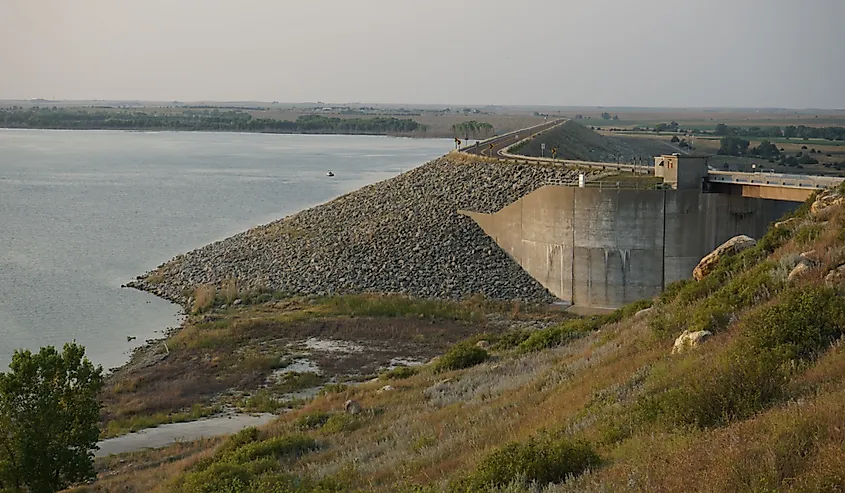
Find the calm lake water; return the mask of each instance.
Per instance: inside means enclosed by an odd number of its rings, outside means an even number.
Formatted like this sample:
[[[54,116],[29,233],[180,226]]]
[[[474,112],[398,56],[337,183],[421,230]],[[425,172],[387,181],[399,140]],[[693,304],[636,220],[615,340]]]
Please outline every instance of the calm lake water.
[[[178,324],[178,306],[121,285],[178,254],[331,199],[365,185],[389,178],[449,151],[450,140],[418,140],[381,137],[279,135],[223,133],[14,130],[0,130],[0,371],[4,371],[14,349],[57,345],[74,340],[86,346],[89,358],[107,368],[123,364],[132,348]],[[336,176],[325,176],[330,169]],[[127,336],[138,338],[128,343]]]

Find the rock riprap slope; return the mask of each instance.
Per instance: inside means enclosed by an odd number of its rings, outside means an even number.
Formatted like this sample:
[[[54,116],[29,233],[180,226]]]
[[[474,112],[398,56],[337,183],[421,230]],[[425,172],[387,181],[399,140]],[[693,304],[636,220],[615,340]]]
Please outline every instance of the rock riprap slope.
[[[365,187],[324,204],[219,241],[177,257],[135,281],[130,285],[185,305],[195,287],[235,279],[240,287],[259,287],[294,294],[332,294],[365,292],[404,293],[415,296],[438,298],[460,298],[478,294],[495,299],[547,302],[555,299],[492,241],[472,220],[457,213],[459,209],[494,213],[551,180],[577,182],[577,172],[565,168],[519,165],[477,160],[450,154],[394,178]]]

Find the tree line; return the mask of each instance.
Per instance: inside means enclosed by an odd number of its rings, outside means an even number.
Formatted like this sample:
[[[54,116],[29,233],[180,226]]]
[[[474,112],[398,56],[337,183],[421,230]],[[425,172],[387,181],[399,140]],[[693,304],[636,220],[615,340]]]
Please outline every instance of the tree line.
[[[452,125],[452,131],[455,137],[467,139],[482,139],[492,137],[495,133],[494,128],[491,124],[484,122],[480,122],[473,120],[468,121]]]
[[[755,126],[749,127],[731,126],[721,123],[716,125],[713,133],[715,135],[731,137],[731,136],[738,137],[746,136],[751,137],[790,138],[838,140],[840,141],[845,140],[845,127],[838,126],[816,127],[810,127],[803,125],[789,125],[782,128],[779,126],[769,126],[763,127]]]
[[[426,126],[413,120],[390,117],[356,118],[340,118],[317,115],[305,115],[298,117],[295,121],[257,118],[241,110],[222,111],[218,110],[188,110],[177,113],[149,113],[141,111],[89,111],[78,109],[38,108],[13,108],[0,110],[0,126],[8,128],[63,129],[165,130],[261,132],[272,133],[327,133],[350,134],[404,134],[426,130]]]
[[[818,164],[819,162],[812,154],[821,154],[821,152],[814,149],[807,150],[807,146],[803,146],[802,150],[791,155],[764,138],[756,147],[750,147],[750,141],[736,136],[724,136],[720,141],[720,146],[717,155],[746,156],[763,158],[772,163],[777,161],[782,165],[793,167],[799,167],[810,164]]]

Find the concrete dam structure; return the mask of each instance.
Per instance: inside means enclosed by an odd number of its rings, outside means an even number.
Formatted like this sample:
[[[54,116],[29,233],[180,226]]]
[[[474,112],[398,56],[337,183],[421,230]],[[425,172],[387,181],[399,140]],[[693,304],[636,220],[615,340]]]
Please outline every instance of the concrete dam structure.
[[[700,190],[638,190],[583,188],[563,186],[544,186],[494,214],[460,211],[470,217],[531,275],[562,300],[581,306],[612,308],[659,294],[667,284],[689,277],[700,259],[726,240],[739,234],[760,238],[772,222],[798,207],[799,203],[715,193],[705,193]]]
[[[731,237],[742,234],[758,239],[765,234],[770,224],[796,208],[816,190],[841,184],[843,177],[716,171],[707,166],[708,156],[672,154],[654,157],[654,166],[563,160],[525,156],[508,152],[526,132],[533,132],[525,140],[564,122],[560,120],[491,139],[482,147],[464,148],[462,152],[483,154],[479,149],[490,148],[489,156],[519,164],[554,166],[572,166],[638,175],[651,175],[663,180],[662,186],[648,190],[619,188],[607,189],[550,185],[539,189],[494,214],[458,211],[472,219],[533,277],[560,299],[575,305],[599,308],[617,308],[631,302],[659,294],[667,284],[690,277],[700,259]]]

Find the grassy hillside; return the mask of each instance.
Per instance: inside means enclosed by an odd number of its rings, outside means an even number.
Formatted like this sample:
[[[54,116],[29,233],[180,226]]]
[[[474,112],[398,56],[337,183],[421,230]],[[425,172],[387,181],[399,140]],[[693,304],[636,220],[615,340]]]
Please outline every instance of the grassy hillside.
[[[845,405],[845,212],[839,190],[811,200],[790,218],[774,227],[756,246],[719,261],[715,270],[701,281],[688,280],[672,285],[660,296],[596,318],[558,319],[554,325],[489,332],[456,344],[434,363],[384,374],[379,380],[333,389],[282,416],[266,429],[245,431],[230,438],[138,454],[100,464],[105,479],[79,491],[282,492],[377,491],[435,492],[520,491],[842,491],[845,486],[845,431],[841,413]],[[714,335],[699,346],[672,355],[673,341],[683,331],[709,330]],[[539,317],[515,307],[505,317],[512,322]],[[361,404],[362,412],[350,415],[342,410],[350,398]],[[448,315],[430,317],[432,326],[446,319],[478,319]]]

